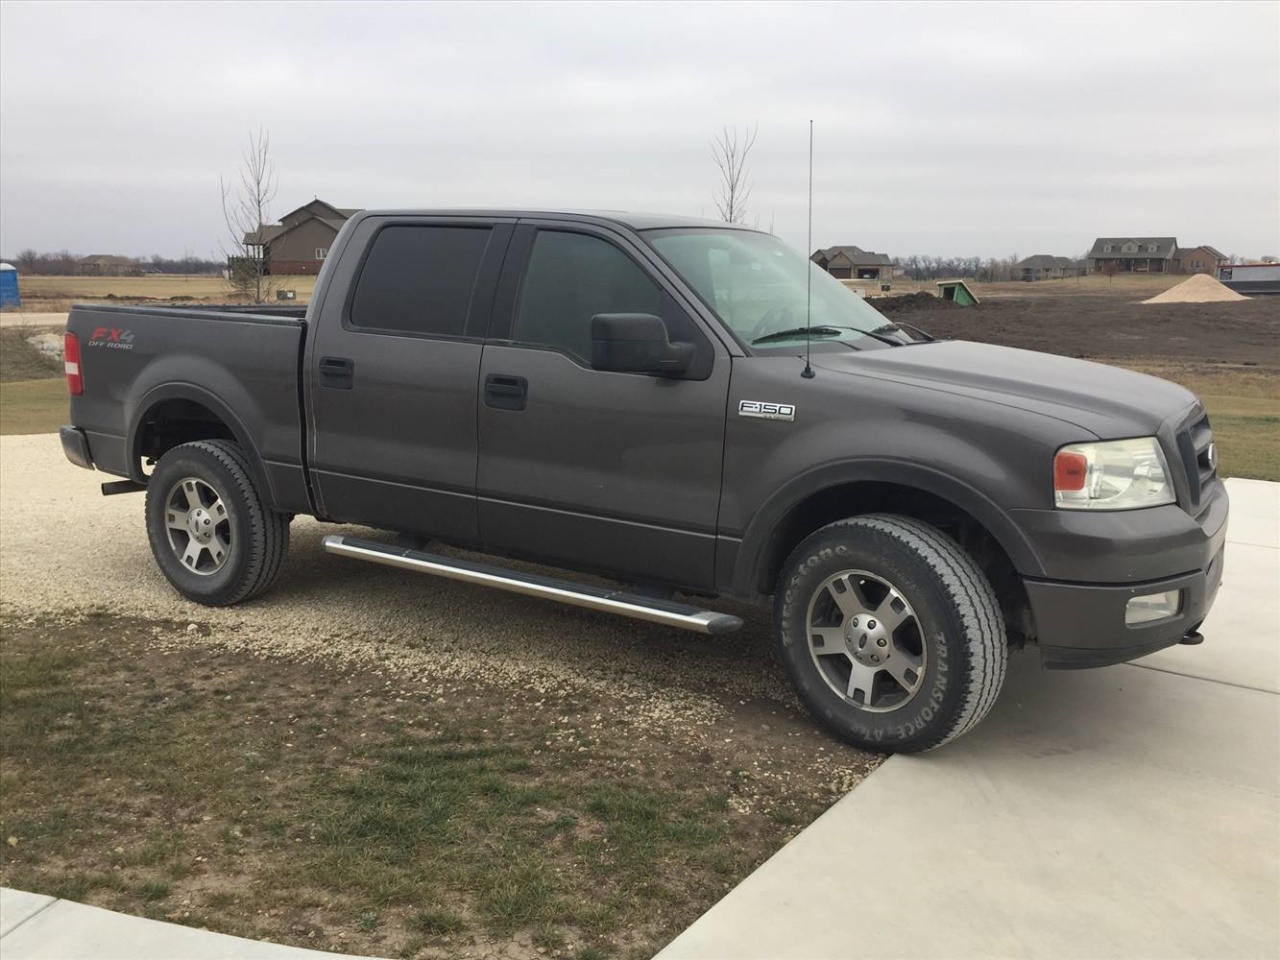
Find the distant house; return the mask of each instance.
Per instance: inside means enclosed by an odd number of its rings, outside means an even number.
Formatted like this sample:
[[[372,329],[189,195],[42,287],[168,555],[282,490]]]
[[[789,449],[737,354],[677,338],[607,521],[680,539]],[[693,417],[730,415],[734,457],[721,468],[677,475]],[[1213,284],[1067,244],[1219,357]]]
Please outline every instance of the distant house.
[[[892,262],[886,254],[865,251],[856,246],[835,246],[830,248],[817,250],[811,256],[811,260],[832,276],[841,279],[889,280],[892,274]]]
[[[269,275],[301,275],[318,273],[339,230],[352,215],[359,212],[359,208],[338,208],[317,199],[283,216],[279,224],[262,226],[244,236],[247,255],[265,261],[265,273]]]
[[[1071,258],[1043,254],[1031,256],[1015,264],[1014,277],[1019,280],[1035,280],[1058,279],[1076,276],[1078,271],[1077,261]]]
[[[1213,247],[1205,245],[1193,248],[1179,248],[1174,255],[1179,265],[1179,272],[1187,274],[1205,273],[1216,276],[1219,268],[1226,265],[1229,258]]]
[[[1115,237],[1096,239],[1087,256],[1089,273],[1175,273],[1178,269],[1178,262],[1175,256],[1178,246],[1175,237]]]
[[[138,260],[129,257],[114,255],[92,255],[80,259],[76,262],[75,271],[77,275],[90,276],[141,276],[144,272],[142,264]]]

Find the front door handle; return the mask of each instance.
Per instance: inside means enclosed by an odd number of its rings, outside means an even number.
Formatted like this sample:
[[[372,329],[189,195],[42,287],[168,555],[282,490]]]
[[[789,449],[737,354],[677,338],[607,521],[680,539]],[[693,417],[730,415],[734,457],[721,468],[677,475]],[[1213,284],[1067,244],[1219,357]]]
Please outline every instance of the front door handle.
[[[527,380],[523,377],[490,374],[486,377],[484,395],[486,405],[493,408],[520,411],[526,409],[528,390]]]
[[[354,382],[354,361],[348,358],[334,357],[321,357],[319,364],[320,385],[327,388],[349,390],[353,388]]]

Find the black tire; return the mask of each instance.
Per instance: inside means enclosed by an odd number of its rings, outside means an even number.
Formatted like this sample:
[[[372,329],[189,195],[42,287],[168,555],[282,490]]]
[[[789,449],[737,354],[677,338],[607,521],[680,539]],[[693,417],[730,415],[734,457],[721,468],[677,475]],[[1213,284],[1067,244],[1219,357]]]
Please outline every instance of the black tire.
[[[997,698],[1007,667],[1007,639],[999,604],[985,575],[959,545],[934,527],[908,517],[880,514],[856,517],[825,526],[805,539],[785,562],[775,594],[775,636],[782,661],[801,700],[822,724],[846,741],[876,752],[918,752],[935,748],[967,732],[985,716]]]
[[[182,595],[206,606],[227,606],[242,602],[267,589],[277,577],[288,551],[290,517],[264,506],[246,456],[236,443],[223,440],[196,441],[174,447],[161,457],[147,485],[146,520],[151,550],[163,574]]]

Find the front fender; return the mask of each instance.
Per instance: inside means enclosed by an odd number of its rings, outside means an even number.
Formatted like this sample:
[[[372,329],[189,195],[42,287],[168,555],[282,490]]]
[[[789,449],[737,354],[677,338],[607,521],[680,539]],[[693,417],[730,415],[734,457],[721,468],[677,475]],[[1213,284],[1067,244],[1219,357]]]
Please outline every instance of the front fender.
[[[966,512],[981,524],[1003,548],[1018,572],[1028,576],[1042,576],[1045,568],[1031,543],[1003,509],[987,496],[967,483],[940,471],[911,462],[885,458],[857,458],[820,465],[793,477],[773,493],[753,516],[745,531],[735,559],[732,580],[735,594],[746,595],[768,592],[769,586],[761,583],[778,533],[789,514],[812,496],[833,488],[860,482],[884,483],[916,490],[933,495]]]

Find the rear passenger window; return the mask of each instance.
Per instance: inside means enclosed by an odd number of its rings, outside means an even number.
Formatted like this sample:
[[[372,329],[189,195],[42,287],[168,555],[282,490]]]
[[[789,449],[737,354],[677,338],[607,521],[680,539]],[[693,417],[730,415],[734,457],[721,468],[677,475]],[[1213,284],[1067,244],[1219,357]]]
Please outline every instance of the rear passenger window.
[[[356,327],[444,336],[464,336],[467,317],[476,279],[491,232],[489,228],[438,226],[397,225],[383,228],[376,236],[355,287],[349,322]]]
[[[604,313],[640,313],[662,315],[662,294],[659,286],[633,261],[614,245],[590,235],[558,231],[540,231],[536,236],[523,282],[511,339],[516,341],[558,348],[587,362],[591,356],[591,317]]]

